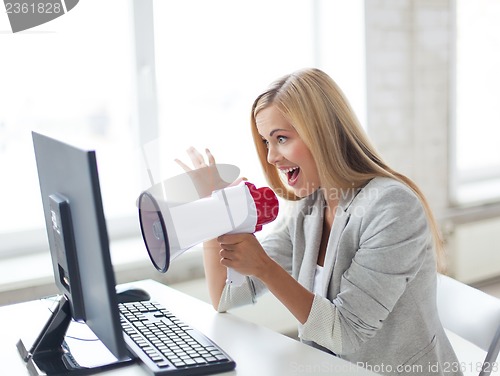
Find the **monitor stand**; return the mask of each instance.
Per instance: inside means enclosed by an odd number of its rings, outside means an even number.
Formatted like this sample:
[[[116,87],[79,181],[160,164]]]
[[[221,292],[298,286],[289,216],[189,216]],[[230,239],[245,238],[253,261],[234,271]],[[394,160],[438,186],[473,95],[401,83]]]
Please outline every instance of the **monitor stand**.
[[[122,360],[113,359],[103,364],[94,365],[91,367],[82,366],[77,363],[78,354],[72,353],[65,340],[67,331],[72,319],[69,300],[63,295],[60,299],[57,307],[53,312],[34,343],[28,348],[21,338],[16,345],[19,353],[27,365],[30,375],[34,376],[47,375],[86,375],[93,374],[97,372],[111,369],[130,364],[136,361],[132,358],[128,357]],[[101,346],[105,346],[99,341],[86,342],[84,347],[78,351],[90,352],[95,357],[99,356],[99,350],[92,346],[96,345]]]

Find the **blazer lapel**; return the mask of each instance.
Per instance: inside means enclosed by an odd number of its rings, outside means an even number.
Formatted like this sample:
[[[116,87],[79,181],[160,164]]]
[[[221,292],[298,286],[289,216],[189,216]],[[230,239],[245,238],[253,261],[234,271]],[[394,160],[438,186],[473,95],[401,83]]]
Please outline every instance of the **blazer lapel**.
[[[305,215],[303,224],[304,248],[304,256],[298,277],[298,281],[306,288],[310,290],[313,287],[315,272],[321,239],[322,230],[324,201],[322,195],[318,195],[313,205],[309,208],[309,212]]]
[[[323,279],[322,290],[323,296],[326,296],[328,288],[338,254],[337,250],[339,245],[341,235],[345,228],[349,220],[350,214],[346,212],[341,208],[337,206],[337,209],[333,225],[330,234],[326,251],[323,275]]]
[[[361,189],[351,189],[342,194],[341,198],[337,207],[334,219],[327,246],[325,258],[323,277],[322,290],[323,296],[327,296],[329,284],[338,255],[338,250],[341,236],[348,223],[350,216],[348,209],[353,200]]]

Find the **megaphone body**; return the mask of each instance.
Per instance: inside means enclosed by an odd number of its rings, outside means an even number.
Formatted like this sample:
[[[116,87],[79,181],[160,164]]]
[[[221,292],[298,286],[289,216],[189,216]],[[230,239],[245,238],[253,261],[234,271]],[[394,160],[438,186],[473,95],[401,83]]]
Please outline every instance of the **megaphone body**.
[[[157,269],[162,272],[166,272],[171,261],[187,250],[200,243],[228,233],[253,233],[260,230],[262,226],[274,220],[277,216],[279,207],[277,198],[272,190],[266,187],[257,189],[252,183],[243,182],[238,185],[214,191],[210,196],[189,202],[176,203],[156,198],[148,191],[143,192],[139,198],[139,213],[142,233],[150,258]],[[228,269],[227,283],[240,286],[246,278],[232,269]]]

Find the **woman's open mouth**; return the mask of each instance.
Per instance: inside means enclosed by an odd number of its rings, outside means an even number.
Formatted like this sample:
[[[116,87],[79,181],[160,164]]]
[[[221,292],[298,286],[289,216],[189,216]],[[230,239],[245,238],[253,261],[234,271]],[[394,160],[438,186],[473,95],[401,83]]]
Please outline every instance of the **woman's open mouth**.
[[[282,171],[287,177],[288,183],[290,186],[294,186],[296,183],[297,182],[300,171],[300,168],[298,167],[293,167],[291,168],[290,168],[282,170]]]

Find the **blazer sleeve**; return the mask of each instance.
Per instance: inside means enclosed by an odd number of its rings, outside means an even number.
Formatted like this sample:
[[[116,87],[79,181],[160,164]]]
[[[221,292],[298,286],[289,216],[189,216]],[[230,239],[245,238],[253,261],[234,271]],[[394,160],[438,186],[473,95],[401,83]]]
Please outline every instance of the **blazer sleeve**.
[[[406,286],[417,273],[425,259],[425,253],[431,246],[429,242],[431,238],[424,209],[420,201],[412,191],[403,186],[394,185],[378,191],[377,197],[369,202],[359,204],[351,212],[351,218],[342,235],[351,236],[346,229],[350,226],[359,226],[359,230],[350,229],[359,235],[359,246],[350,265],[341,278],[339,295],[330,300],[316,295],[307,322],[298,329],[302,339],[313,341],[337,354],[347,354],[355,352],[362,343],[373,337],[382,326],[384,322],[405,290]]]
[[[256,303],[258,297],[268,291],[266,286],[257,278],[247,276],[245,282],[240,286],[225,285],[217,311],[224,312],[230,309],[245,305]],[[268,255],[291,274],[292,270],[292,243],[290,238],[289,223],[285,220],[280,220],[269,234],[264,239],[261,244]]]

